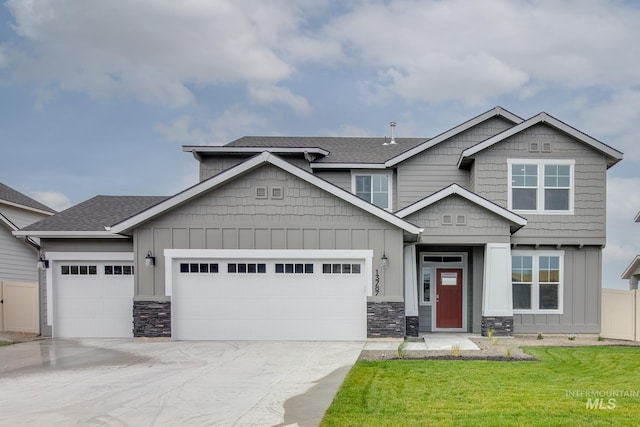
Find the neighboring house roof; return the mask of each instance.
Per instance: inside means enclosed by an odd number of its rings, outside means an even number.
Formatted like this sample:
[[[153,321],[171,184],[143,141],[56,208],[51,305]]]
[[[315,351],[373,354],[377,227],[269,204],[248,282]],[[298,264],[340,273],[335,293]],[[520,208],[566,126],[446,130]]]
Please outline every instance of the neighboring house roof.
[[[630,279],[634,272],[637,271],[639,267],[640,269],[640,255],[637,255],[621,276],[622,279]]]
[[[500,216],[516,225],[516,227],[512,227],[512,233],[516,231],[527,224],[527,220],[520,216],[456,184],[451,184],[443,189],[414,203],[411,205],[396,212],[397,216],[404,218],[409,215],[431,205],[452,195],[457,195]]]
[[[542,112],[508,129],[473,146],[463,151],[459,159],[458,167],[464,166],[472,162],[475,154],[492,146],[539,123],[544,123],[578,140],[603,154],[608,158],[607,167],[611,167],[623,158],[623,154],[611,147],[589,136],[546,113]]]
[[[640,222],[640,212],[638,212],[638,213],[634,219],[635,222]]]
[[[498,106],[471,119],[455,127],[448,130],[416,147],[406,151],[399,155],[389,160],[385,164],[386,167],[391,167],[438,144],[487,120],[493,117],[501,117],[515,124],[523,123],[523,119],[506,110]]]
[[[56,211],[41,203],[25,195],[2,183],[0,183],[0,203],[11,205],[49,215],[56,213]]]
[[[110,232],[109,228],[115,224],[121,222],[138,213],[167,199],[167,196],[111,196],[99,195],[65,210],[51,217],[42,220],[21,229],[12,234],[19,236],[58,237],[121,237]]]
[[[132,229],[144,222],[149,220],[171,209],[187,202],[214,188],[218,187],[235,178],[254,169],[266,164],[271,164],[317,187],[322,189],[347,202],[360,208],[381,219],[398,227],[411,234],[418,235],[424,230],[391,213],[372,204],[304,170],[299,168],[271,153],[264,151],[264,152],[191,187],[184,191],[111,227],[111,233],[122,233]]]

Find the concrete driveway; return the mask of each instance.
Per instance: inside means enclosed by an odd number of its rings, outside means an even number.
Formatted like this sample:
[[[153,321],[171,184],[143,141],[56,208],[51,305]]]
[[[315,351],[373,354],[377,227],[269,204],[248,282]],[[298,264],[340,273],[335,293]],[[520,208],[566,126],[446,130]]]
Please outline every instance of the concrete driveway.
[[[317,425],[349,369],[356,360],[365,343],[359,342],[136,342],[130,340],[78,340],[48,339],[9,346],[0,347],[0,425],[61,426],[77,425],[82,426],[106,425],[115,426],[256,426]]]

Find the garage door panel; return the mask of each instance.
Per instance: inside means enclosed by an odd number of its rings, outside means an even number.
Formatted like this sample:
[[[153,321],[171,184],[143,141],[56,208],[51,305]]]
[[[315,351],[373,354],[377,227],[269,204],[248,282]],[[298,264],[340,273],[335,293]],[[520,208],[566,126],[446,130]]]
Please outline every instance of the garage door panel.
[[[258,262],[266,264],[266,272],[251,274],[227,273],[226,263],[220,260],[207,260],[202,262],[220,264],[220,272],[212,274],[175,274],[172,295],[172,334],[174,339],[262,340],[266,339],[287,340],[366,340],[366,274],[323,274],[322,263],[314,264],[313,273],[293,274],[276,273],[273,260],[245,261],[254,263]],[[364,260],[339,260],[338,263],[355,263],[364,264]],[[174,269],[181,263],[195,261],[175,260]]]
[[[132,337],[134,283],[132,274],[124,275],[105,275],[105,265],[113,265],[113,262],[96,262],[58,262],[54,264],[55,273],[53,287],[54,301],[53,332],[55,337],[81,337],[114,338]],[[62,265],[88,265],[95,266],[94,274],[62,274]],[[117,265],[127,265],[121,262]]]

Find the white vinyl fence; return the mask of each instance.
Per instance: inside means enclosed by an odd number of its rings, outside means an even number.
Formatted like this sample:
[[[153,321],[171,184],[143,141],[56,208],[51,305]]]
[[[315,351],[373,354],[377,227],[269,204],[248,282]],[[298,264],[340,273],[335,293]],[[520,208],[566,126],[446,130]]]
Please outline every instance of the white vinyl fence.
[[[625,290],[603,289],[602,296],[601,336],[606,338],[636,341],[640,341],[640,291],[636,290]]]

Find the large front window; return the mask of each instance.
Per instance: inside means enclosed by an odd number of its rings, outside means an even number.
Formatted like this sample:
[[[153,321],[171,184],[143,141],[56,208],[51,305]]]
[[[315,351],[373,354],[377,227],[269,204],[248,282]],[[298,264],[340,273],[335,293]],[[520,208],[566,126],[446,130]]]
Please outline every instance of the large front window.
[[[509,208],[515,211],[545,213],[573,213],[573,170],[574,162],[570,160],[509,160]]]
[[[521,252],[513,251],[512,256],[512,282],[513,308],[515,313],[562,313],[562,302],[563,251],[556,251],[540,253],[530,252]]]
[[[359,197],[381,208],[391,210],[391,179],[389,173],[381,173],[375,174],[353,174],[353,192]]]

